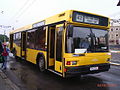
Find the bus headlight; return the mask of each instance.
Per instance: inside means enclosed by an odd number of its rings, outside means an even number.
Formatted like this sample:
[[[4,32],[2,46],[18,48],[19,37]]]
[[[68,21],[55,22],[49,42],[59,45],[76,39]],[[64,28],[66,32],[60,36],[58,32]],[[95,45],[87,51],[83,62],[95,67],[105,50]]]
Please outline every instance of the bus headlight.
[[[66,65],[77,65],[77,61],[68,61],[67,60]]]
[[[77,61],[72,61],[72,65],[77,65]]]

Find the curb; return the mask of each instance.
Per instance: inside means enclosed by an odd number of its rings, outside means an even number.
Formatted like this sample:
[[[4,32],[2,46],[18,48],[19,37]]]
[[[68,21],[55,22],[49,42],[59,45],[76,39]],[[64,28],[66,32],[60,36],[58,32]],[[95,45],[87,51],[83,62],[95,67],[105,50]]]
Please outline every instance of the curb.
[[[4,73],[1,69],[0,72],[0,76],[4,81],[4,82],[12,88],[12,90],[20,90],[20,88],[13,83]]]
[[[118,63],[116,63],[110,62],[110,64],[118,66],[120,66],[120,64]]]
[[[120,53],[120,51],[109,51],[112,53]]]

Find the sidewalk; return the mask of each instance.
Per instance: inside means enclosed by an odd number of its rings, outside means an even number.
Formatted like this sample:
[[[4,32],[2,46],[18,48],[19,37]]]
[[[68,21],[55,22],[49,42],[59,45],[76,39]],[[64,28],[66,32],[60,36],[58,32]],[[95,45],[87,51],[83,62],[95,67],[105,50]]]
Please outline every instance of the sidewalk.
[[[1,69],[0,72],[0,90],[20,90],[19,87],[18,87],[12,82],[11,81],[4,73]]]
[[[120,53],[120,50],[110,50],[111,53]]]
[[[120,64],[118,63],[110,62],[110,64],[118,66],[120,66]]]
[[[110,50],[110,51],[113,55],[116,55],[114,58],[111,58],[111,62],[110,63],[112,65],[120,66],[120,50]],[[117,57],[116,59],[115,57]],[[117,56],[117,55],[119,55]],[[119,57],[118,57],[119,56]]]

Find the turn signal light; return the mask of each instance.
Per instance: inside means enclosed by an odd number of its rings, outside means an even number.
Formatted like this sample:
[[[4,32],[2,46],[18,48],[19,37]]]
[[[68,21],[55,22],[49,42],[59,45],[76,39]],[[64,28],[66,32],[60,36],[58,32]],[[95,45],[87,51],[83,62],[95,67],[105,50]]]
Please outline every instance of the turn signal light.
[[[71,61],[67,61],[66,64],[67,65],[71,65]]]

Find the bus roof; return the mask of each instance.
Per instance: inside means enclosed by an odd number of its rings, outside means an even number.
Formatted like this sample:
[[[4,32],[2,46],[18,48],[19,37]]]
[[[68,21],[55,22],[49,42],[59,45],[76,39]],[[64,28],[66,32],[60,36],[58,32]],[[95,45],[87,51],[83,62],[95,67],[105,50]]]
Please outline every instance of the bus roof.
[[[84,13],[98,16],[107,18],[109,18],[101,15],[100,15],[86,12],[74,10],[69,10],[65,11],[56,15],[52,16],[41,21],[39,21],[29,25],[27,25],[18,29],[14,30],[11,31],[10,34],[19,32],[31,29],[33,28],[33,24],[36,28],[37,25],[44,25],[42,24],[47,25],[54,23],[60,22],[61,21],[65,21],[72,22],[72,13],[73,11],[80,12]]]

